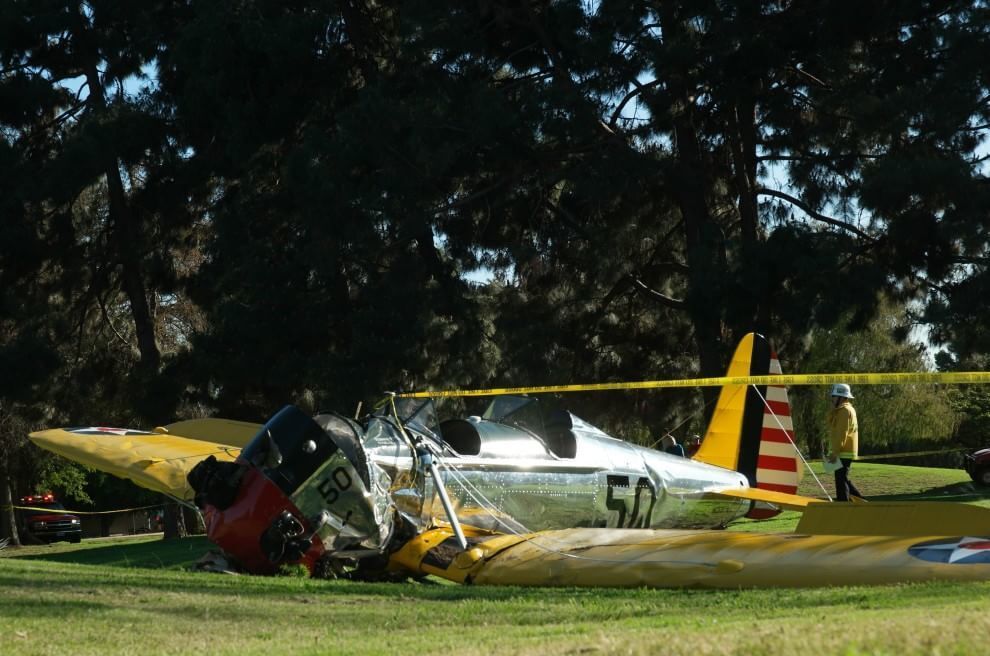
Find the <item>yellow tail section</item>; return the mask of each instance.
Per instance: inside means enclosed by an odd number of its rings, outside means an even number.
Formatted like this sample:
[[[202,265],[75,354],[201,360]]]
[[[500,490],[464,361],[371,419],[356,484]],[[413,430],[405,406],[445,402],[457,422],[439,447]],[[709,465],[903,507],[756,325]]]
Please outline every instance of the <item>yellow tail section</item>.
[[[728,385],[723,387],[705,437],[694,459],[710,464],[738,471],[747,477],[751,487],[791,495],[796,493],[802,472],[800,458],[793,441],[793,426],[787,390],[784,386],[770,385],[764,386]],[[737,347],[729,366],[727,376],[780,375],[782,371],[776,354],[762,335],[751,333],[745,336]],[[775,509],[765,510],[755,507],[748,516],[752,518],[765,518],[777,513]]]
[[[740,449],[740,440],[746,397],[747,385],[727,385],[722,387],[717,405],[700,447],[692,459],[736,471]],[[746,376],[751,374],[752,355],[755,333],[749,333],[740,342],[735,351],[727,371],[726,376]]]

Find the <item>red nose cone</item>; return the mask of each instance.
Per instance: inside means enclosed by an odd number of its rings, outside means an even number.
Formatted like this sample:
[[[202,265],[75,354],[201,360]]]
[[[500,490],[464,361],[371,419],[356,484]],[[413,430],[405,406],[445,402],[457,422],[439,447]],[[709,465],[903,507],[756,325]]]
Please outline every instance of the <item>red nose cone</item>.
[[[257,574],[271,574],[283,563],[272,563],[261,547],[261,537],[283,511],[287,511],[302,521],[307,530],[311,530],[300,512],[278,486],[266,477],[255,467],[249,467],[244,473],[237,496],[233,504],[224,510],[220,510],[211,505],[206,506],[204,513],[208,538],[219,546],[249,572]],[[315,562],[325,550],[319,536],[314,536],[312,545],[299,561],[312,571]]]

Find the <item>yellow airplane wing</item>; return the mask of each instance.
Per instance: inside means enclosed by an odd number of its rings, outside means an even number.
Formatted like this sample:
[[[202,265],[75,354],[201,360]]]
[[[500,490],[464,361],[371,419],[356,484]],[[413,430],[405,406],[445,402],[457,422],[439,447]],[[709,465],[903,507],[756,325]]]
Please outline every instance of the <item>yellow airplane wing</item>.
[[[948,502],[873,502],[866,503],[820,503],[808,508],[802,516],[795,530],[796,534],[863,535],[907,536],[912,535],[990,535],[990,509],[968,503]],[[983,547],[990,548],[990,541]]]
[[[246,446],[257,434],[264,425],[260,424],[217,418],[204,418],[175,422],[164,427],[168,433],[191,439],[200,440],[213,443],[219,443],[240,448]],[[162,432],[159,428],[155,432]]]
[[[29,437],[36,445],[71,460],[131,481],[140,486],[186,501],[192,500],[194,494],[185,477],[197,463],[212,455],[222,461],[233,461],[240,452],[241,440],[230,440],[240,442],[237,446],[207,440],[201,431],[198,438],[183,437],[161,429],[153,433],[128,429],[103,427],[84,427],[80,428],[53,429],[31,433]]]
[[[811,504],[825,503],[824,499],[819,499],[758,488],[733,488],[716,492],[708,493],[712,496],[728,497],[738,499],[745,499],[762,502],[788,510],[803,511]]]
[[[391,556],[391,567],[438,576],[457,582],[490,585],[675,588],[684,587],[741,588],[879,584],[941,580],[962,581],[990,581],[990,509],[965,504],[936,502],[863,504],[810,504],[806,516],[823,515],[816,523],[829,533],[807,533],[767,534],[725,531],[580,528],[515,535],[498,534],[465,527],[469,548],[462,552],[454,542],[450,528],[440,527],[420,534]],[[839,526],[839,518],[845,514],[846,527]]]

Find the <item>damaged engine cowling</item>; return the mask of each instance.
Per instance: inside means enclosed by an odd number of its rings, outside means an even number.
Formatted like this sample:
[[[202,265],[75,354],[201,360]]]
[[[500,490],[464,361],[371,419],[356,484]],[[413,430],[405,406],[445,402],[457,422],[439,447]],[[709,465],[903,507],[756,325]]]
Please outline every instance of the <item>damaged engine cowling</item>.
[[[388,475],[368,460],[361,442],[362,430],[357,423],[333,413],[311,418],[294,406],[287,406],[269,420],[233,463],[222,463],[211,457],[198,464],[187,476],[197,503],[204,511],[208,537],[249,571],[268,574],[284,563],[301,562],[312,569],[316,560],[329,551],[344,557],[352,553],[364,556],[383,552],[392,533],[395,514],[388,493],[390,482]]]

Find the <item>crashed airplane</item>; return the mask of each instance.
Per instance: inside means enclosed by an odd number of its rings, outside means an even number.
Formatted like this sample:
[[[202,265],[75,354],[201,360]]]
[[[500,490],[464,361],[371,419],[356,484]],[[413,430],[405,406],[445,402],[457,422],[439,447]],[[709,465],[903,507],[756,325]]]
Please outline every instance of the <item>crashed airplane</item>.
[[[834,504],[796,494],[803,460],[795,446],[786,389],[781,386],[725,385],[700,449],[690,460],[615,439],[566,410],[545,410],[535,397],[495,396],[483,415],[439,422],[432,400],[392,397],[360,422],[335,413],[310,416],[289,405],[262,426],[218,419],[184,421],[148,432],[97,427],[46,430],[29,436],[39,446],[201,508],[209,538],[246,572],[265,574],[298,562],[313,571],[369,578],[399,578],[431,574],[464,583],[533,585],[762,587],[854,584],[943,579],[957,580],[990,579],[990,527],[990,509],[953,503]],[[779,364],[765,338],[751,333],[737,347],[728,376],[781,374]],[[741,517],[767,519],[785,508],[805,513],[794,534],[759,534],[716,530]]]

